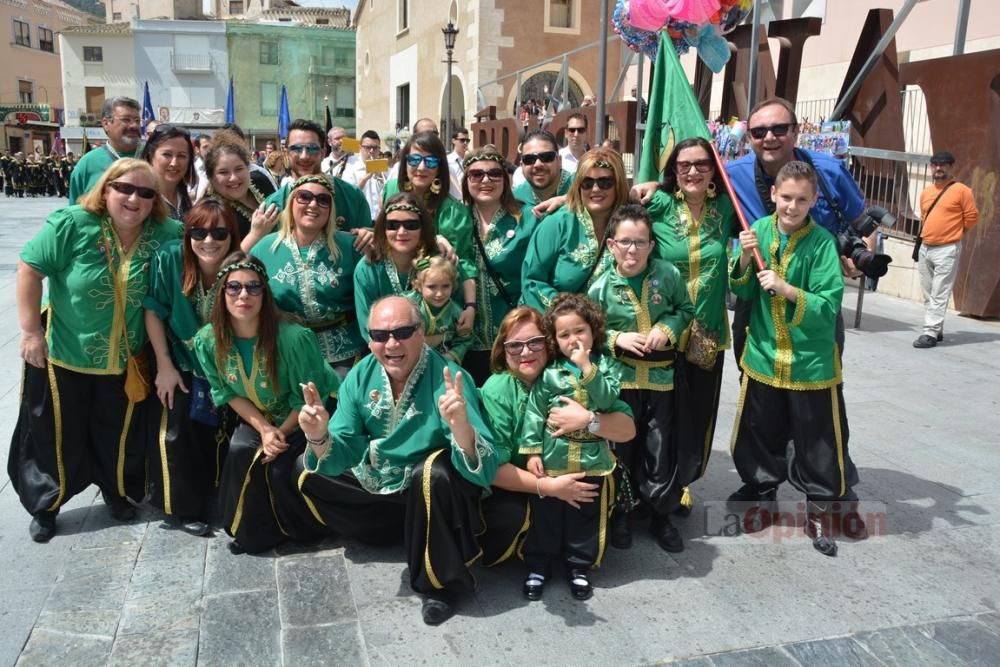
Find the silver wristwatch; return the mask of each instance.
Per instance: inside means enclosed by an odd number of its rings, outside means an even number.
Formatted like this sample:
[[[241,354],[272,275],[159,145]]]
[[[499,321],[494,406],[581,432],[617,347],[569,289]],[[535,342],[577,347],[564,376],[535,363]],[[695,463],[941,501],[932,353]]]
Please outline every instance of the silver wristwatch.
[[[599,415],[595,412],[591,412],[591,419],[587,426],[587,430],[591,433],[597,433],[600,429],[600,420]]]

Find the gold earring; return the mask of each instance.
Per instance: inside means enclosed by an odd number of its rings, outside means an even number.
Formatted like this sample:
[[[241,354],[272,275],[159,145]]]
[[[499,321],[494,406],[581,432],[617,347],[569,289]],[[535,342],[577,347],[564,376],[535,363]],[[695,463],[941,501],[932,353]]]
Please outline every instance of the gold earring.
[[[674,196],[676,200],[681,201],[685,199],[684,193],[683,193],[679,187],[675,190]]]
[[[429,187],[430,192],[436,195],[440,193],[442,188],[442,184],[439,178],[435,178]]]
[[[715,198],[718,194],[717,189],[715,183],[710,181],[708,185],[706,193],[708,198]]]
[[[410,181],[406,181],[403,185],[402,187],[404,191],[408,192],[412,191],[413,187],[412,183]]]

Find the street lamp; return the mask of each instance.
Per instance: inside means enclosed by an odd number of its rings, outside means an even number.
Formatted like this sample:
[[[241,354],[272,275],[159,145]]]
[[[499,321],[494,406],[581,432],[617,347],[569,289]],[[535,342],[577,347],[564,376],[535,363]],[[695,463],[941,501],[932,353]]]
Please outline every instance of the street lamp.
[[[452,57],[457,35],[460,31],[450,20],[446,27],[441,30],[444,36],[447,58],[445,62],[447,65],[447,80],[446,87],[447,105],[446,128],[446,142],[451,139],[453,119],[452,112],[452,66],[455,62]]]

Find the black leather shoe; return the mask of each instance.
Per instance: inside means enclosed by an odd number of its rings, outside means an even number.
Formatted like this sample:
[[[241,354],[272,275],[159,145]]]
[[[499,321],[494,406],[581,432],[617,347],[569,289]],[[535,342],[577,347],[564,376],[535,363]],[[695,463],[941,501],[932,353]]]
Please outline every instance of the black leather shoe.
[[[181,520],[178,526],[182,531],[191,535],[199,537],[208,535],[210,532],[210,527],[208,523],[202,520],[195,518],[186,518]]]
[[[773,515],[775,510],[776,488],[764,489],[747,484],[729,496],[728,502],[738,504],[737,512],[743,517],[741,524],[743,532],[748,533],[760,532],[770,527],[773,521]]]
[[[936,335],[936,341],[938,342],[942,342],[943,340],[943,334],[944,333],[940,332]]]
[[[102,491],[102,497],[104,502],[108,507],[112,517],[117,521],[122,522],[128,522],[136,519],[136,509],[124,498],[117,496],[113,496]]]
[[[34,515],[29,527],[29,534],[32,540],[38,543],[46,543],[53,537],[56,531],[55,514],[50,512],[40,512]]]
[[[523,585],[522,591],[527,600],[536,601],[541,599],[544,591],[545,579],[541,575],[534,573],[530,573],[525,581]]]
[[[830,531],[829,514],[814,511],[810,511],[807,515],[805,530],[806,533],[812,540],[813,547],[822,554],[826,556],[833,557],[837,556],[838,547]]]
[[[622,512],[616,510],[612,516],[611,521],[611,534],[610,541],[612,546],[618,549],[629,549],[632,545],[633,536],[629,522],[629,514]]]
[[[650,529],[660,548],[669,553],[681,553],[684,549],[684,545],[678,529],[674,527],[668,516],[654,516]]]
[[[231,554],[236,555],[241,555],[247,553],[246,549],[236,540],[233,540],[228,543],[227,547]]]
[[[588,570],[583,569],[570,569],[568,573],[569,585],[572,596],[578,600],[586,600],[592,597],[593,590],[589,580]]]
[[[866,526],[861,516],[855,509],[843,515],[841,522],[841,531],[844,537],[854,540],[863,540],[868,538],[869,534]]]
[[[422,606],[422,618],[424,623],[428,625],[438,625],[442,623],[452,616],[454,612],[452,605],[444,598],[443,594],[439,593],[434,595],[429,595],[424,598]]]
[[[923,349],[932,348],[936,346],[938,340],[933,336],[925,334],[918,337],[912,344],[914,348]]]

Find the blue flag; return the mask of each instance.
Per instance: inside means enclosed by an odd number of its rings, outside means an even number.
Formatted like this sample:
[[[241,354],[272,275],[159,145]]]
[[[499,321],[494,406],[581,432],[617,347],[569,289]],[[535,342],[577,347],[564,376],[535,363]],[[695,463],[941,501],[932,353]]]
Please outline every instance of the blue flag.
[[[278,131],[279,139],[287,139],[288,129],[290,122],[290,117],[286,89],[284,85],[282,85],[279,109],[279,118],[278,116],[279,126]]]
[[[225,116],[225,123],[235,123],[235,114],[234,95],[233,80],[231,76],[229,83]]]
[[[148,81],[144,83],[144,95],[142,115],[142,124],[141,133],[144,138],[146,135],[146,127],[155,117],[149,91]]]

